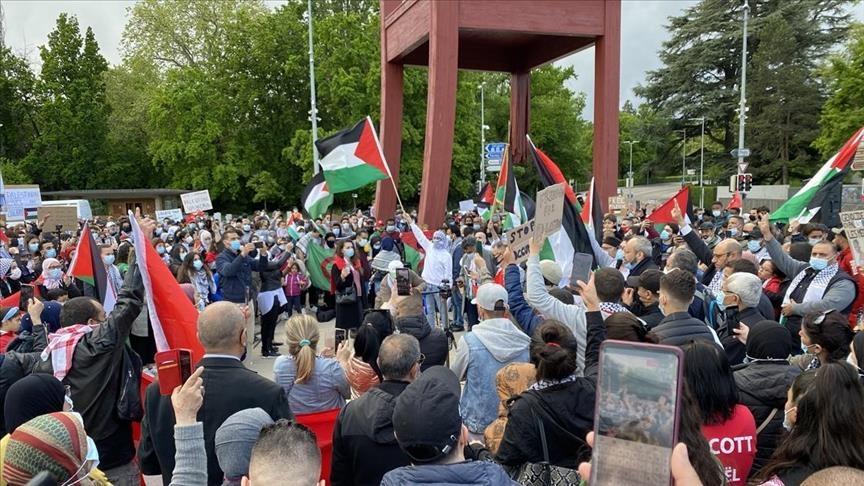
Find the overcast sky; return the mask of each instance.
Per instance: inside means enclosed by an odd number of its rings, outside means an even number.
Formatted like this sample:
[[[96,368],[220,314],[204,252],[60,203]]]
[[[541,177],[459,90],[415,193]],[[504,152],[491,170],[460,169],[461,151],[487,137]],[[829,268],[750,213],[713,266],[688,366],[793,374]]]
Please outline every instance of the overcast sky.
[[[21,0],[1,0],[5,14],[6,41],[17,53],[27,55],[35,67],[39,65],[38,47],[45,43],[58,15],[63,11],[77,16],[83,30],[88,26],[92,27],[103,54],[112,65],[121,62],[119,48],[128,8],[135,1],[107,0],[91,1],[75,0],[53,1]],[[632,89],[644,79],[646,71],[658,68],[661,64],[657,54],[668,34],[664,27],[668,17],[678,15],[681,11],[698,2],[694,0],[626,0],[622,2],[621,103],[628,99],[638,103]],[[593,47],[563,59],[560,63],[574,65],[579,78],[571,86],[574,90],[588,93],[588,102],[583,116],[587,119],[593,119]],[[852,11],[860,22],[864,17],[864,4],[860,4]],[[283,2],[266,2],[275,5]]]

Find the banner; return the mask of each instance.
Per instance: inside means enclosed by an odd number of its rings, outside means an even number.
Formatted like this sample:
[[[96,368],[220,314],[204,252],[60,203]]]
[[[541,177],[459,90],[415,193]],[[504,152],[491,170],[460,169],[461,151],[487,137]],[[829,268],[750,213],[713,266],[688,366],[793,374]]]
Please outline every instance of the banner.
[[[558,184],[551,185],[537,192],[536,198],[535,221],[535,229],[538,238],[545,238],[561,230],[562,226],[563,213],[565,194],[565,190],[563,182]]]
[[[859,265],[864,265],[864,211],[849,211],[839,213],[839,216],[851,248],[855,262]]]
[[[40,188],[38,185],[5,185],[5,200],[7,216],[7,221],[21,221],[25,219],[25,209],[30,208],[39,208],[42,204]]]
[[[459,212],[463,214],[473,211],[476,207],[474,201],[469,199],[470,200],[459,201]]]
[[[177,208],[176,209],[158,210],[155,212],[156,220],[160,222],[167,219],[173,222],[179,222],[183,220],[183,213],[181,209]]]
[[[185,213],[192,213],[198,211],[208,211],[213,209],[212,203],[209,194],[209,190],[205,190],[189,193],[181,194],[181,199],[183,207]]]
[[[507,231],[506,235],[509,246],[513,253],[516,264],[520,264],[528,260],[529,254],[529,243],[534,234],[535,226],[535,220],[531,220],[526,223]]]

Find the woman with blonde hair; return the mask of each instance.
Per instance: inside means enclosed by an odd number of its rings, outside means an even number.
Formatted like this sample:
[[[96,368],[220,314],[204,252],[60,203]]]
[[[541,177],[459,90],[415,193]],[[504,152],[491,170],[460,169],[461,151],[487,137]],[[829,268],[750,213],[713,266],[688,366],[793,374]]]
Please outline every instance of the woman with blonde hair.
[[[319,412],[343,407],[352,393],[344,370],[350,357],[350,350],[343,342],[336,357],[332,357],[332,350],[324,349],[320,355],[317,351],[319,340],[319,325],[316,319],[311,316],[298,314],[291,317],[285,324],[288,354],[278,357],[274,364],[275,381],[282,387],[293,412],[302,414]]]

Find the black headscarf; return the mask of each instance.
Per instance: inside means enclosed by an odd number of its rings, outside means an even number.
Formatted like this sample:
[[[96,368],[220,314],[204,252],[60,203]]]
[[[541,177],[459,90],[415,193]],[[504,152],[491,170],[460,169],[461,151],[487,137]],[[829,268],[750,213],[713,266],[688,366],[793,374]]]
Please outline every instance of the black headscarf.
[[[856,365],[859,369],[859,374],[864,368],[864,332],[857,332],[854,337],[852,344],[854,351],[856,359]]]
[[[6,432],[11,434],[17,427],[36,417],[50,413],[63,411],[65,399],[65,387],[52,374],[32,374],[19,380],[9,388],[5,398],[4,408]]]
[[[751,327],[747,338],[746,349],[746,354],[751,360],[756,359],[772,359],[779,360],[786,359],[789,355],[792,348],[791,338],[788,330],[783,326],[774,321],[767,320],[763,320]]]

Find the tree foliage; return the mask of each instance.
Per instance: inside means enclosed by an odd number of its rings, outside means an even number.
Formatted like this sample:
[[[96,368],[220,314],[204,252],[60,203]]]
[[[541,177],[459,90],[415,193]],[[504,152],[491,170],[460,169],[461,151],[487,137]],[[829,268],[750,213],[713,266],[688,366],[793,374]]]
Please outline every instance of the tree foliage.
[[[814,141],[814,146],[819,149],[823,157],[829,157],[839,149],[845,141],[864,125],[864,26],[858,24],[852,31],[844,50],[831,58],[825,70],[825,74],[828,90],[831,94],[823,107],[819,121],[821,131],[819,137]]]

